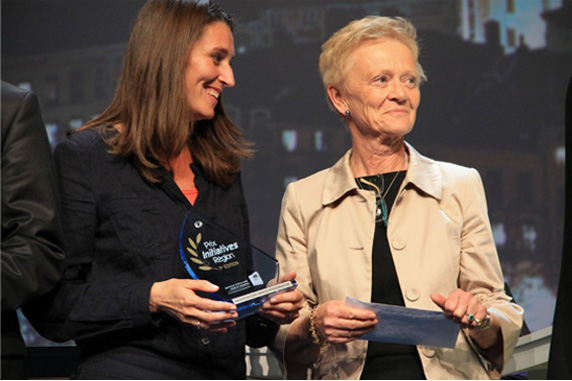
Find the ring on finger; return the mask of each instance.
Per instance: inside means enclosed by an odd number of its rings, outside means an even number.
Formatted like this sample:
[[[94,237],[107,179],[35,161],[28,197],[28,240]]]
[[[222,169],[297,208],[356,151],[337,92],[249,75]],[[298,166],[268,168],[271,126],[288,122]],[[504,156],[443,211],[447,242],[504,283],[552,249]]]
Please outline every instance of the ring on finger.
[[[200,330],[201,328],[201,321],[198,321],[196,328],[197,326],[197,330]]]
[[[467,318],[469,322],[469,324],[473,322],[475,319],[475,318],[474,314],[470,313],[467,313]]]

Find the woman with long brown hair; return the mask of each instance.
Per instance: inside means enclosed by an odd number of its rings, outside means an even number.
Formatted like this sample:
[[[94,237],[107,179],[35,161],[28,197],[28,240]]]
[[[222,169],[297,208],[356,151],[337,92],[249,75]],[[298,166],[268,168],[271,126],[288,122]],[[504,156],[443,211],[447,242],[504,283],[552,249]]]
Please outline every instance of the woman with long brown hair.
[[[273,339],[279,324],[293,321],[302,305],[299,291],[285,292],[264,303],[255,315],[239,320],[235,304],[208,296],[219,292],[219,286],[201,278],[190,279],[179,254],[179,234],[189,212],[198,213],[211,225],[216,225],[247,242],[249,238],[249,221],[240,176],[240,160],[251,155],[251,149],[242,132],[227,116],[222,105],[222,91],[235,85],[231,61],[235,53],[231,18],[224,10],[208,0],[149,0],[141,10],[133,28],[116,94],[109,107],[99,116],[74,133],[56,148],[55,157],[61,195],[68,262],[63,278],[56,290],[27,313],[33,323],[44,336],[55,341],[75,340],[81,352],[74,378],[178,379],[246,378],[244,345],[263,346]],[[221,239],[209,232],[211,243]],[[288,273],[283,280],[293,279],[296,273]]]

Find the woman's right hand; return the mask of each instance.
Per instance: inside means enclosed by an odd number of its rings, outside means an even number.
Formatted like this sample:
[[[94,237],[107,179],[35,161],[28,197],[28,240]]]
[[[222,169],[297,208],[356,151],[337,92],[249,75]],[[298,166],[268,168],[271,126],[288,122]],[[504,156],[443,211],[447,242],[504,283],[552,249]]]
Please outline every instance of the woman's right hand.
[[[206,330],[212,332],[226,332],[228,327],[236,326],[236,322],[230,320],[238,317],[235,304],[203,298],[196,294],[197,291],[212,293],[218,291],[219,287],[207,281],[203,280],[170,279],[165,281],[154,283],[151,288],[149,306],[151,312],[155,312],[164,311],[184,323],[193,325],[200,329]]]
[[[315,327],[318,335],[322,341],[332,344],[348,343],[359,338],[363,335],[374,330],[378,322],[376,315],[373,311],[348,306],[342,301],[335,300],[326,302],[319,305],[315,309],[313,318]]]

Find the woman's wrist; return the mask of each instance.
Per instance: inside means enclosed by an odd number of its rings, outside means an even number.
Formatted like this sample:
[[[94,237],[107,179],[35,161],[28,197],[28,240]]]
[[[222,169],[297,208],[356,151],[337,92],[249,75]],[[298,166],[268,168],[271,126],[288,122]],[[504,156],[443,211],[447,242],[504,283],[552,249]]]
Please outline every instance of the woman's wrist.
[[[491,328],[493,323],[491,315],[489,311],[487,310],[486,316],[483,320],[475,319],[476,329],[481,333]]]
[[[475,321],[476,325],[468,330],[469,335],[475,344],[482,349],[485,350],[498,344],[500,327],[498,325],[498,321],[496,321],[493,315],[487,310],[487,314],[484,319]]]
[[[320,350],[320,354],[324,353],[328,345],[327,341],[321,338],[316,327],[314,318],[316,310],[319,308],[319,304],[310,310],[309,319],[309,331],[311,339],[313,345],[319,346]]]
[[[160,306],[158,301],[162,284],[162,282],[155,282],[151,287],[150,291],[149,302],[149,310],[152,314],[153,313],[159,312]]]

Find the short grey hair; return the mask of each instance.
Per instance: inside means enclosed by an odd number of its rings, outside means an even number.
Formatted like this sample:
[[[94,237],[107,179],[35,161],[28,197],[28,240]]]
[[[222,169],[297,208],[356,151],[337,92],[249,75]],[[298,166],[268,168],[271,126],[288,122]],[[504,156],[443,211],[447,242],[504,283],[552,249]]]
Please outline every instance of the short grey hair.
[[[390,38],[395,39],[401,42],[409,48],[416,62],[416,68],[421,82],[428,80],[418,59],[419,55],[419,48],[416,29],[409,21],[401,17],[368,16],[361,19],[353,21],[333,34],[322,46],[322,52],[319,59],[319,68],[323,83],[326,90],[330,84],[341,89],[346,83],[346,75],[345,68],[347,59],[350,54],[362,41],[381,38]]]

